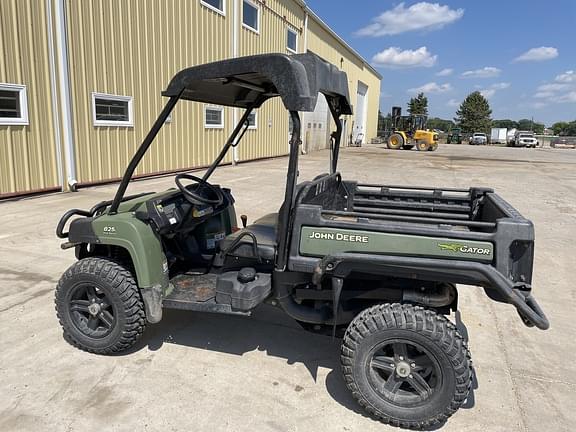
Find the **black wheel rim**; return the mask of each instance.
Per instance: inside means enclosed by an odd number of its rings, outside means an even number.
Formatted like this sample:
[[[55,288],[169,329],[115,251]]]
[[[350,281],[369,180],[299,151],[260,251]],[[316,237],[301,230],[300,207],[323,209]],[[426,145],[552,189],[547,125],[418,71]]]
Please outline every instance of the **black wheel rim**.
[[[68,305],[71,319],[75,327],[86,336],[97,339],[103,338],[109,335],[113,330],[116,324],[116,310],[105,291],[94,284],[86,283],[82,283],[75,286],[70,293]]]
[[[438,393],[442,383],[442,373],[439,362],[430,352],[420,345],[408,340],[398,339],[390,339],[376,346],[368,357],[367,368],[368,382],[374,391],[388,402],[401,407],[410,408],[426,404]]]

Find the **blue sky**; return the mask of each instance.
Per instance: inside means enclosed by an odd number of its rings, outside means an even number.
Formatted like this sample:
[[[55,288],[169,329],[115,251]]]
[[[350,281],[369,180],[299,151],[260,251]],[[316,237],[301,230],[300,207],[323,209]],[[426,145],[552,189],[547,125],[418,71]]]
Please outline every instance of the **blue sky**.
[[[383,75],[380,105],[383,112],[388,112],[393,105],[405,106],[409,98],[420,89],[428,95],[430,115],[452,119],[459,104],[468,93],[479,89],[488,99],[493,111],[492,118],[533,118],[548,125],[556,121],[576,121],[576,0],[549,0],[545,2],[532,0],[471,0],[420,1],[307,0],[307,4],[328,24]]]

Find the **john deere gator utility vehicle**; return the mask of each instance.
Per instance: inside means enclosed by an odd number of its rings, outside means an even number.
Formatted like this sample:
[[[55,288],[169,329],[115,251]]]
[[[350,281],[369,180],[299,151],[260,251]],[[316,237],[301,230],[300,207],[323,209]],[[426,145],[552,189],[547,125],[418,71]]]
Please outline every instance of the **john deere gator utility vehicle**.
[[[386,146],[390,149],[401,149],[410,150],[415,146],[420,151],[433,151],[437,149],[438,145],[438,134],[432,131],[426,130],[427,116],[414,114],[407,116],[402,116],[401,107],[393,107],[391,116],[392,122],[392,132],[388,138]]]
[[[65,271],[56,288],[56,310],[66,339],[79,348],[97,354],[114,354],[132,346],[150,323],[160,322],[165,308],[245,316],[265,302],[290,316],[308,330],[342,336],[341,361],[345,381],[353,396],[370,414],[395,425],[413,428],[431,427],[448,419],[467,399],[473,369],[465,338],[446,316],[458,308],[458,283],[481,286],[490,299],[513,305],[526,325],[546,329],[549,323],[531,293],[534,234],[533,225],[489,188],[458,189],[367,184],[344,179],[337,168],[342,131],[341,116],[352,114],[345,73],[311,53],[297,55],[269,54],[232,59],[188,68],[176,74],[163,94],[169,100],[127,168],[114,198],[86,210],[71,209],[60,219],[56,235],[66,240],[62,247],[75,249],[77,262]],[[268,214],[239,229],[234,208],[233,191],[209,181],[230,148],[238,143],[247,129],[250,113],[272,98],[280,98],[292,119],[292,126],[285,192],[277,213]],[[174,177],[176,188],[128,196],[124,195],[134,171],[178,101],[192,101],[241,108],[245,112],[210,168],[201,176],[180,173]],[[325,97],[337,130],[333,134],[328,172],[302,182],[297,178],[301,139],[300,111],[313,112],[318,97]]]

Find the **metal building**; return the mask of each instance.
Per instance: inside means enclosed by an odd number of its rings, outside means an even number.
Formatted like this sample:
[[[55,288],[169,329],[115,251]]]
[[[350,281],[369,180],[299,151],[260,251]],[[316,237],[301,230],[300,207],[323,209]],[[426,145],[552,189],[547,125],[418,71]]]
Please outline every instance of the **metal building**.
[[[345,143],[360,136],[365,140],[376,136],[381,76],[357,53],[300,0],[0,0],[0,198],[39,192],[61,190],[118,179],[164,103],[161,92],[175,73],[188,66],[239,56],[269,52],[295,53],[312,51],[346,71],[355,114],[345,119]],[[136,173],[142,176],[206,166],[216,155],[240,114],[233,108],[181,103],[157,138],[165,145],[154,145]],[[245,142],[226,162],[241,161],[285,155],[288,151],[289,120],[278,99],[265,104],[251,119],[252,126],[244,138]],[[303,114],[304,151],[326,147],[332,127],[324,97],[319,99],[316,112]]]

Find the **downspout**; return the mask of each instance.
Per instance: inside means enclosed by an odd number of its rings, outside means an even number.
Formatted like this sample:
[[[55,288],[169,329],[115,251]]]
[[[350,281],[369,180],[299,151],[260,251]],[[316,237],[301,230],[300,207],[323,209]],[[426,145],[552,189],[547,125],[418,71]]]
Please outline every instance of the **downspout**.
[[[238,57],[238,47],[239,29],[239,25],[238,0],[232,0],[233,8],[233,18],[232,41],[232,58]],[[233,146],[232,160],[232,164],[235,165],[239,161],[238,150],[236,145]],[[232,123],[235,127],[238,121],[238,108],[232,108],[232,115],[233,119]]]
[[[55,0],[56,38],[59,82],[60,90],[60,102],[62,113],[62,127],[65,159],[67,175],[67,185],[71,191],[76,191],[77,181],[73,135],[70,86],[68,67],[68,51],[66,31],[65,0]]]
[[[58,97],[54,45],[52,13],[52,4],[51,0],[45,0],[48,40],[48,47],[51,91],[52,111],[54,134],[54,141],[55,145],[58,180],[62,191],[66,190],[62,161],[62,144],[61,139],[57,97]]]
[[[308,49],[308,20],[309,16],[308,11],[308,7],[304,1],[303,5],[304,17],[303,41],[303,53],[307,53]],[[304,134],[304,138],[303,142],[307,145],[301,145],[301,153],[306,156],[307,152],[307,148],[309,136],[309,132]],[[306,124],[307,117],[307,113],[303,112],[302,115],[302,120],[303,124]]]
[[[304,37],[304,43],[303,52],[307,54],[308,48],[308,18],[309,18],[307,6],[304,6],[304,31],[303,29]]]

